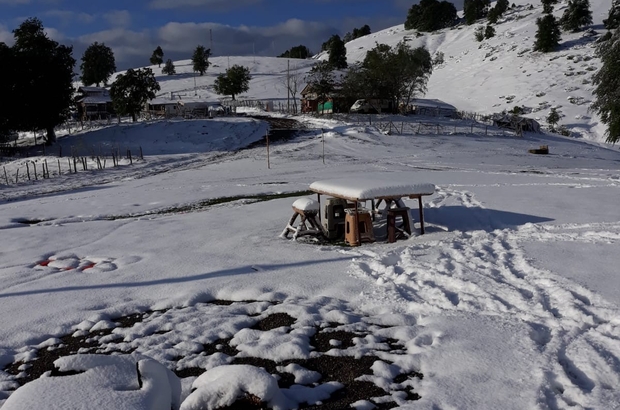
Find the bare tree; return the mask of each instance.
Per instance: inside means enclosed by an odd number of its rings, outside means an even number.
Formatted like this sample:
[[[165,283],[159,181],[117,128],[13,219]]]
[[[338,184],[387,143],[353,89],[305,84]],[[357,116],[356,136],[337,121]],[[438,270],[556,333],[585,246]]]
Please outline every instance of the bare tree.
[[[293,67],[288,67],[286,71],[286,76],[280,78],[280,83],[287,91],[289,100],[288,101],[292,100],[292,108],[290,103],[287,104],[290,113],[292,111],[293,114],[297,114],[298,110],[297,95],[300,86],[303,82],[304,78],[298,67],[296,65]]]

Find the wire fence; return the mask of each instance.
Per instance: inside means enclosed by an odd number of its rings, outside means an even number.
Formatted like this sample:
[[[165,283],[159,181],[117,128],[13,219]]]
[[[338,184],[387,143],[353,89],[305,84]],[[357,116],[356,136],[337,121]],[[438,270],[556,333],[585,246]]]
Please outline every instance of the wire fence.
[[[144,154],[141,146],[122,145],[119,143],[114,146],[92,145],[88,146],[82,145],[72,145],[64,148],[61,144],[51,147],[41,145],[33,147],[24,147],[29,149],[22,152],[21,159],[12,158],[9,168],[3,164],[0,176],[0,185],[13,185],[25,182],[42,180],[84,172],[99,171],[123,166],[132,165],[136,162],[144,161]]]

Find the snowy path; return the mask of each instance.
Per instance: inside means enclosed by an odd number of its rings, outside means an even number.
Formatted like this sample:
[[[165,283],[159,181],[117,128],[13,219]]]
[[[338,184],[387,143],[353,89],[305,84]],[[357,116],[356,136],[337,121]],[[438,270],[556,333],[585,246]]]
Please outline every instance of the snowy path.
[[[423,316],[469,313],[497,316],[508,321],[527,324],[529,338],[534,342],[545,362],[541,369],[544,374],[539,390],[540,402],[552,408],[577,405],[594,409],[598,403],[618,403],[620,398],[617,388],[620,383],[620,308],[584,287],[555,273],[536,267],[529,259],[522,246],[522,242],[576,242],[600,244],[617,244],[620,240],[620,221],[611,223],[549,225],[527,224],[518,229],[498,229],[491,231],[454,232],[446,235],[440,240],[433,240],[383,253],[360,251],[351,268],[351,275],[373,281],[382,290],[369,297],[367,303],[378,304],[385,300],[401,300],[404,311],[419,312]],[[480,203],[467,191],[441,190],[431,206],[439,206],[448,197],[455,198],[466,207],[479,207]]]

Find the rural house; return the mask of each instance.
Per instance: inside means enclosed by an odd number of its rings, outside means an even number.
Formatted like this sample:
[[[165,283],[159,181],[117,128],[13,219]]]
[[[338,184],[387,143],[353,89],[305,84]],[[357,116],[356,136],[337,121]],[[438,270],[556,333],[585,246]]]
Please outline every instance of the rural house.
[[[108,91],[105,87],[83,86],[78,89],[78,94],[75,100],[78,114],[78,119],[83,120],[91,120],[112,117],[110,116],[116,115],[112,105],[112,100]]]

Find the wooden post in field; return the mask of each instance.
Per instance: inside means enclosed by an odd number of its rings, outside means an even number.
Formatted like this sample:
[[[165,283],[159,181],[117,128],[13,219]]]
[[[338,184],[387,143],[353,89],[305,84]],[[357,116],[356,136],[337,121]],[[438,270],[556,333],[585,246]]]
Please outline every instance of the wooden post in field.
[[[401,124],[401,135],[405,134],[404,133],[404,120]]]
[[[16,173],[15,181],[16,185],[18,183],[19,169],[18,167]]]
[[[38,180],[37,170],[36,168],[36,164],[37,163],[33,162],[33,167],[35,176],[35,180]]]
[[[8,184],[9,186],[9,182],[6,170],[6,167],[2,167],[4,168],[4,173],[7,186]]]
[[[29,165],[27,161],[26,163],[27,171],[27,176],[29,181],[31,180],[30,175],[29,169]]]
[[[473,134],[473,129],[474,125],[472,122],[471,128],[471,132],[469,133]]]
[[[45,159],[44,162],[43,167],[44,165],[44,178],[48,178],[49,180],[49,168],[47,163],[47,159]]]
[[[323,164],[325,164],[325,139],[324,132],[322,129],[322,148],[323,154],[322,156]]]
[[[267,161],[268,169],[270,169],[270,161],[269,144],[269,132],[267,129],[266,136],[266,141],[267,157]]]
[[[58,158],[57,162],[58,160],[58,173],[59,177],[61,174],[61,170],[60,161]]]

